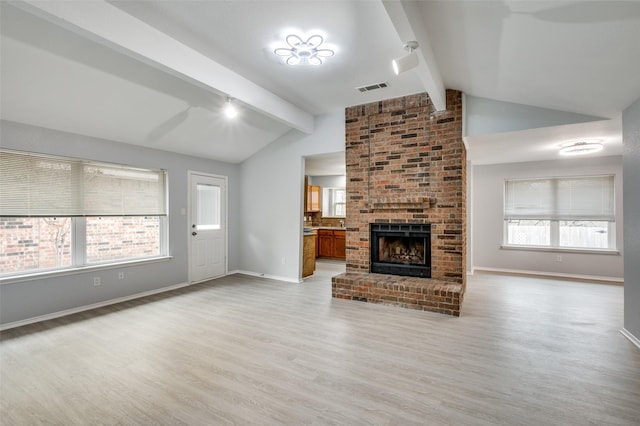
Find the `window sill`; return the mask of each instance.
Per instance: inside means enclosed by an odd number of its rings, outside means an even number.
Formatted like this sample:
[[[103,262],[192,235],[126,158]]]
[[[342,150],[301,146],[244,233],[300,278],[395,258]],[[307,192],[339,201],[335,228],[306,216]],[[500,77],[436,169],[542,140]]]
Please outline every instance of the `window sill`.
[[[615,249],[600,249],[578,248],[552,247],[533,246],[515,245],[502,245],[499,247],[503,250],[530,251],[545,252],[554,252],[567,253],[586,254],[613,255],[620,255],[619,250]]]
[[[154,263],[171,260],[174,256],[159,256],[157,257],[131,260],[127,261],[115,262],[76,267],[38,272],[7,276],[0,279],[0,285],[9,284],[27,281],[37,280],[76,274],[90,272],[105,270],[115,269],[132,266]]]

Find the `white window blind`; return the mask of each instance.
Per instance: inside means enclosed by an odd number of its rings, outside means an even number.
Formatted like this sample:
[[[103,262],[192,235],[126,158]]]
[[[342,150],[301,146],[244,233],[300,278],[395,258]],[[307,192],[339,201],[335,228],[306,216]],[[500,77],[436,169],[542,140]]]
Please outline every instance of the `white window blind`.
[[[164,171],[140,169],[110,164],[2,150],[0,150],[0,216],[9,217],[105,216],[149,216],[166,215],[166,177]]]
[[[509,180],[505,181],[505,219],[584,220],[615,221],[614,184],[614,176],[610,175],[602,176],[570,177],[535,179]]]

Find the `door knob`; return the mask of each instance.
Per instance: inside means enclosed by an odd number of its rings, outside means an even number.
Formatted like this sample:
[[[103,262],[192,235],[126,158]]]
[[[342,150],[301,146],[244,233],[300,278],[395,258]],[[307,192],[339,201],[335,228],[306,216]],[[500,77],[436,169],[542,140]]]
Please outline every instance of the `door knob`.
[[[192,236],[196,236],[197,234],[198,233],[194,231],[193,233],[192,231]]]

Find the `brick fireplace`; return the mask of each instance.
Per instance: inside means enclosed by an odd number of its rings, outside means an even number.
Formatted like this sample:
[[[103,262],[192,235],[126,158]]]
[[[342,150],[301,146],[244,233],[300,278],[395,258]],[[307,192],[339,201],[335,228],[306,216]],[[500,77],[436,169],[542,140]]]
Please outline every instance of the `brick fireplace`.
[[[462,93],[447,89],[447,111],[436,112],[431,101],[426,93],[346,108],[346,148],[347,212],[346,272],[332,278],[332,297],[393,305],[459,316],[466,282],[466,152],[462,139]],[[371,241],[371,230],[382,228],[399,229],[399,237],[407,229],[429,229],[428,247],[424,252],[430,253],[428,277],[423,273],[398,273],[393,269],[378,273],[376,255],[372,256],[370,249],[380,250],[378,241]],[[404,263],[421,264],[420,243],[407,243],[405,248],[397,248],[400,240],[389,239],[395,246],[384,250],[395,250],[397,259],[413,259]],[[400,266],[404,261],[392,260],[400,271],[412,266]]]

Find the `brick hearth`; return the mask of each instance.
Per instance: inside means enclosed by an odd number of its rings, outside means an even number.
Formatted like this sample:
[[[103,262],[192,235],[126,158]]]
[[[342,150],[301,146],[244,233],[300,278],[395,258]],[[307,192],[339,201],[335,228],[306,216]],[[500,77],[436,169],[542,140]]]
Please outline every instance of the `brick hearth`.
[[[463,288],[461,284],[450,283],[429,279],[370,273],[364,274],[346,273],[334,277],[332,284],[333,297],[375,303],[385,303],[413,309],[426,310],[456,316],[460,315],[461,300],[463,296]]]
[[[346,145],[347,215],[346,272],[332,279],[332,296],[338,298],[392,304],[409,308],[427,310],[459,316],[466,283],[466,152],[462,139],[462,93],[447,89],[447,111],[436,112],[426,93],[346,108]],[[431,279],[370,273],[369,230],[371,223],[402,223],[431,224],[432,243],[431,252],[432,256]]]

